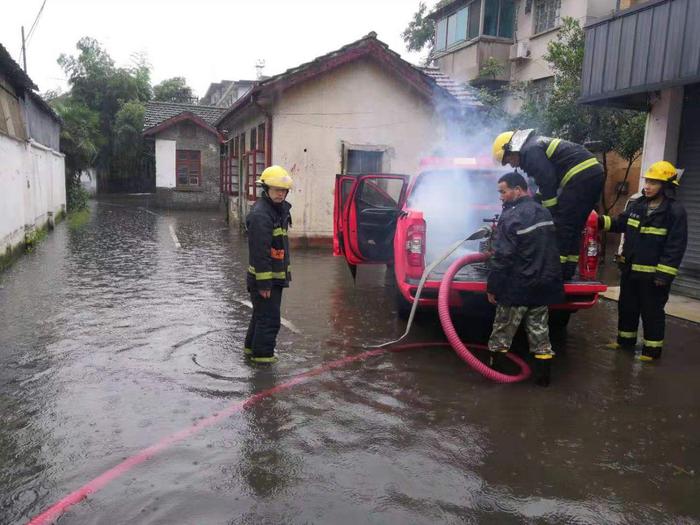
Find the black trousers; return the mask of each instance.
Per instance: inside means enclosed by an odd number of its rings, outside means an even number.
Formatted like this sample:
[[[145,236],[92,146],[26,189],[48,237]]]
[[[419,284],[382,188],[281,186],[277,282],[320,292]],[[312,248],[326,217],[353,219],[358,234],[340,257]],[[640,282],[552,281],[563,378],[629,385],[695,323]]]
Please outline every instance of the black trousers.
[[[590,213],[599,202],[604,184],[604,173],[602,167],[598,165],[589,168],[577,174],[565,185],[560,194],[554,216],[557,240],[564,279],[569,281],[574,275],[578,265],[580,249],[581,235]]]
[[[665,313],[664,308],[668,300],[670,286],[655,286],[653,279],[634,276],[630,271],[624,271],[621,277],[618,310],[618,335],[617,342],[624,346],[632,346],[636,344],[639,319],[641,315],[644,338],[644,353],[658,357],[661,353],[665,334]]]
[[[250,291],[251,302],[253,306],[253,310],[245,340],[245,347],[252,349],[254,357],[272,357],[274,354],[277,336],[280,329],[281,321],[281,308],[282,292],[283,288],[279,286],[272,286],[270,298],[266,299],[261,296],[257,290]]]

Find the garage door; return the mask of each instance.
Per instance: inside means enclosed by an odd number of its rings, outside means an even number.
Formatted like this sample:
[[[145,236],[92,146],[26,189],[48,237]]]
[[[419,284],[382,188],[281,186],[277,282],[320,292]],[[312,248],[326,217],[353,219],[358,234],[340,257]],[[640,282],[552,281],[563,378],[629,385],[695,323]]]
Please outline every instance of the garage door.
[[[680,143],[679,148],[678,166],[686,169],[680,184],[679,198],[687,210],[689,237],[688,247],[678,276],[675,280],[674,291],[683,295],[700,298],[700,125],[700,84],[685,87],[685,93]]]

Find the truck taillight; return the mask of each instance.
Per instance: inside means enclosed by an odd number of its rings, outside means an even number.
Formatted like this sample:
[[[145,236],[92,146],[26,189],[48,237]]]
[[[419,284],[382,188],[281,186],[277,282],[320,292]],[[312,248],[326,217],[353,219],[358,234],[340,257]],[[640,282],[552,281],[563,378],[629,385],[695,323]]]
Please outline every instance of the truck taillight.
[[[415,267],[424,267],[425,242],[425,233],[426,231],[425,222],[411,224],[407,230],[406,251],[407,265]]]

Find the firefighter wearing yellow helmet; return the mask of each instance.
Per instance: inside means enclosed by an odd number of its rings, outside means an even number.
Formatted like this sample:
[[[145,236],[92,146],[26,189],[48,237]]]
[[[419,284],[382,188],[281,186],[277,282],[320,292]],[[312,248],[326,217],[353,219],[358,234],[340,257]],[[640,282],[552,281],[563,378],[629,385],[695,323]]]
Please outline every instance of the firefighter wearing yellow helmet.
[[[660,357],[663,349],[665,330],[665,305],[668,299],[670,286],[679,269],[687,244],[687,218],[685,209],[676,198],[676,188],[678,184],[678,171],[670,162],[660,161],[652,164],[644,174],[644,187],[641,197],[629,203],[624,212],[616,217],[601,216],[598,221],[605,230],[624,234],[624,243],[619,261],[621,272],[618,311],[618,333],[616,342],[609,344],[609,348],[634,350],[638,339],[637,331],[640,317],[643,325],[642,349],[639,359],[643,361],[652,361]]]
[[[572,279],[578,266],[580,246],[580,236],[589,215],[599,201],[604,186],[604,170],[594,155],[581,145],[561,139],[536,135],[533,129],[525,130],[507,131],[499,134],[493,142],[492,151],[494,159],[499,165],[509,164],[516,168],[521,168],[538,185],[541,202],[551,212],[556,226],[557,238],[563,277],[567,280]]]
[[[291,223],[290,209],[291,205],[285,200],[293,184],[292,176],[282,167],[275,165],[265,169],[257,182],[262,188],[262,194],[253,206],[245,219],[248,233],[249,265],[247,273],[247,287],[253,307],[252,314],[244,344],[244,351],[254,363],[273,363],[277,361],[275,354],[275,346],[281,322],[281,302],[283,289],[289,286],[291,280],[289,246],[287,231]]]

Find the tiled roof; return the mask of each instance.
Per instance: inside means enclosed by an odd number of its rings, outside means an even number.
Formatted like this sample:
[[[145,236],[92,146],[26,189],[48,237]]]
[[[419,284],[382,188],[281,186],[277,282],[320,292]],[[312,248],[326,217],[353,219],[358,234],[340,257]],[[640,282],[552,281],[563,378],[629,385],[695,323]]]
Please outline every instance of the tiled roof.
[[[31,79],[12,58],[5,48],[0,43],[0,73],[7,78],[8,82],[14,87],[24,91],[35,103],[42,110],[57,122],[62,123],[61,119],[47,102],[38,94],[33,91],[38,89]]]
[[[470,107],[474,108],[483,107],[483,105],[476,97],[473,89],[466,84],[460,84],[447,75],[441,72],[438,68],[430,67],[420,67],[419,70],[433,79],[438,86],[446,91],[456,99],[464,107]]]
[[[19,87],[23,89],[35,90],[38,89],[36,85],[33,82],[13,59],[9,53],[1,43],[0,45],[0,71],[14,87]]]
[[[389,74],[397,74],[431,96],[437,94],[445,95],[455,103],[463,108],[481,108],[481,103],[470,94],[468,87],[461,87],[451,79],[435,70],[426,71],[402,59],[399,54],[393,51],[383,42],[377,39],[376,33],[372,32],[359,40],[346,45],[325,55],[320,56],[311,61],[289,69],[284,72],[266,79],[254,86],[247,94],[236,101],[219,119],[217,124],[223,121],[228,115],[233,114],[250,103],[257,96],[268,91],[278,92],[294,82],[302,82],[311,78],[315,75],[328,70],[341,64],[364,56],[371,55],[382,60],[387,65],[386,70]]]
[[[202,118],[208,124],[213,125],[223,113],[226,109],[216,107],[199,105],[165,102],[151,101],[146,104],[146,109],[144,117],[144,131],[161,123],[184,112],[190,112]]]

